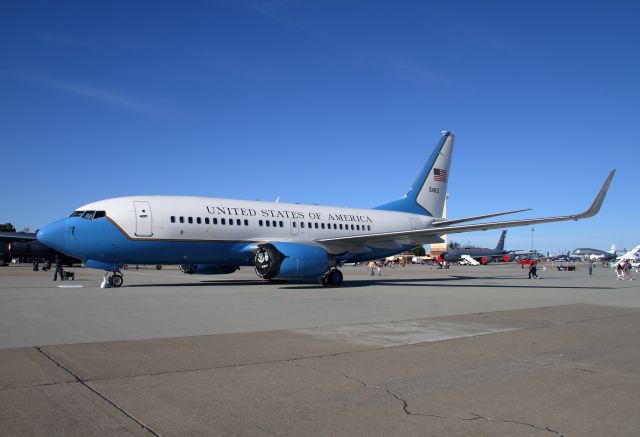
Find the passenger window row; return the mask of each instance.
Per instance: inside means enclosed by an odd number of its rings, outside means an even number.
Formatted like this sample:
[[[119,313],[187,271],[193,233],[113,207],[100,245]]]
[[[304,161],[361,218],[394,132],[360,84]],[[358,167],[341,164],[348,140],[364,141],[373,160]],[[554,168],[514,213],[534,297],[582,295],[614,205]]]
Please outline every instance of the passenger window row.
[[[284,227],[284,223],[283,221],[279,221],[273,220],[272,221],[266,220],[263,222],[263,220],[259,220],[258,223],[260,227],[264,226],[269,227]]]
[[[371,231],[371,225],[326,223],[312,222],[299,222],[299,227],[302,229],[306,228],[311,229],[326,229],[341,230],[364,231]],[[249,220],[245,219],[221,218],[213,217],[215,218],[204,217],[204,224],[225,225],[249,226]],[[268,220],[259,220],[257,224],[261,227],[284,227],[284,221]],[[194,224],[194,217],[186,217],[186,222],[184,216],[170,216],[171,223],[183,223]],[[195,224],[202,224],[203,220],[199,217],[195,217]],[[298,228],[298,222],[293,221],[291,226]]]
[[[249,226],[249,219],[236,219],[228,218],[230,219],[222,218],[218,219],[217,216],[211,219],[208,217],[204,217],[204,224],[223,225]],[[186,223],[190,224],[194,223],[194,217],[186,217]],[[203,219],[199,217],[195,217],[195,224],[203,224]],[[179,223],[185,223],[185,216],[179,216],[178,219]],[[171,223],[176,223],[176,216],[171,216],[170,219]]]
[[[333,223],[304,222],[301,221],[299,224],[301,229],[304,229],[306,225],[308,229],[320,229],[347,230],[368,231],[372,230],[370,225],[341,224]],[[294,228],[298,227],[298,223],[295,221],[291,223]],[[258,225],[262,226],[262,221],[260,220]],[[267,226],[269,226],[268,221],[267,222]]]

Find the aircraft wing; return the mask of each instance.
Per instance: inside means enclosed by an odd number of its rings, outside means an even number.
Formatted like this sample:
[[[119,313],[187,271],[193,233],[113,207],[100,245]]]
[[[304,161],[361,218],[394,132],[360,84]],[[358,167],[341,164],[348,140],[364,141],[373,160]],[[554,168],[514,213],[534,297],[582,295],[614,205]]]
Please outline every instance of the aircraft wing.
[[[469,217],[464,218],[452,219],[444,219],[433,223],[433,227],[441,228],[441,227],[459,223],[473,221],[481,219],[494,217],[504,215],[512,214],[520,212],[532,210],[530,207],[525,209],[513,210],[509,211],[487,214]]]
[[[526,226],[544,223],[583,219],[591,217],[597,214],[601,207],[615,173],[615,168],[609,174],[592,204],[587,210],[579,214],[508,221],[494,222],[460,225],[452,225],[433,227],[423,229],[360,235],[320,239],[315,242],[328,247],[331,251],[352,250],[347,248],[371,246],[380,247],[396,247],[423,244],[440,240],[441,235],[504,228]]]
[[[0,241],[5,242],[27,242],[32,241],[37,239],[36,233],[19,232],[0,232]]]

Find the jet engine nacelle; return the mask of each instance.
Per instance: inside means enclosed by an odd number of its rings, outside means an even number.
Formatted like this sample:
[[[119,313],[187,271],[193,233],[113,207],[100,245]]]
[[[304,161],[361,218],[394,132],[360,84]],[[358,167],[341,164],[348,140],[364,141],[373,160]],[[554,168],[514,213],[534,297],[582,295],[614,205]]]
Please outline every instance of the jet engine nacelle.
[[[315,278],[320,277],[327,272],[329,265],[329,258],[327,252],[320,247],[306,244],[286,243],[268,243],[259,245],[255,257],[255,266],[257,275],[264,279],[281,278],[281,279],[298,278]]]
[[[480,264],[485,265],[491,262],[492,262],[492,258],[489,256],[483,256],[478,259],[478,262],[479,260]]]
[[[510,262],[514,260],[515,259],[515,255],[510,253],[508,254],[506,254],[502,255],[501,260],[504,262]]]
[[[208,275],[225,274],[229,274],[234,272],[239,269],[237,266],[225,265],[201,264],[183,264],[179,266],[179,267],[182,272],[186,274],[203,274]]]

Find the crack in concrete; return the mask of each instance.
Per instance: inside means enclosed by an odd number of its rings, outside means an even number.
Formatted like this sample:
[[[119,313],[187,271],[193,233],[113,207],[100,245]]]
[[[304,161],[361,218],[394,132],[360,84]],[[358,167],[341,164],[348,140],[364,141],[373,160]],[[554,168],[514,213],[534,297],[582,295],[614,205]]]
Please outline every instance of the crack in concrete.
[[[405,414],[412,416],[416,416],[436,418],[445,419],[451,419],[453,418],[433,414],[421,413],[415,413],[410,410],[408,403],[405,399],[401,398],[394,392],[388,388],[383,386],[379,386],[385,391],[396,399],[402,403],[402,408]]]
[[[370,387],[384,391],[402,404],[402,410],[406,415],[424,417],[443,419],[471,421],[476,420],[482,420],[490,422],[511,423],[531,427],[538,430],[551,432],[563,437],[562,433],[552,429],[547,426],[543,427],[538,426],[525,422],[510,420],[498,420],[480,415],[471,411],[472,418],[464,418],[444,416],[426,413],[417,413],[410,410],[408,402],[386,386],[380,385],[369,385],[364,381],[353,377],[343,373],[339,373],[338,375],[347,379],[355,382],[364,387]],[[336,376],[336,373],[310,366],[306,366],[284,362],[285,365],[314,371],[332,376]]]
[[[557,434],[561,437],[564,435],[560,432],[552,429],[546,426],[544,428],[539,426],[534,425],[526,422],[515,421],[511,420],[499,420],[483,416],[474,412],[470,413],[476,417],[469,419],[462,419],[465,420],[475,420],[479,419],[484,420],[489,422],[510,423],[528,426],[538,430],[545,431]]]
[[[78,382],[76,381],[62,381],[58,382],[52,382],[30,385],[16,387],[0,388],[0,392],[6,391],[17,390],[22,390],[26,389],[44,387],[57,385],[72,384]]]
[[[80,384],[115,408],[144,429],[151,434],[157,437],[161,437],[161,435],[128,412],[123,408],[91,386],[84,380],[78,376],[73,372],[40,347],[36,346],[35,349],[58,366],[68,373]]]
[[[546,426],[544,428],[536,425],[525,422],[510,420],[498,420],[480,415],[474,412],[470,413],[475,417],[467,418],[463,418],[444,416],[432,414],[412,412],[409,408],[408,402],[396,393],[385,387],[381,387],[389,394],[402,403],[402,407],[405,414],[412,416],[430,417],[433,418],[457,420],[471,421],[476,420],[484,420],[489,422],[510,423],[527,426],[531,427],[538,430],[551,432],[563,437],[563,434]]]

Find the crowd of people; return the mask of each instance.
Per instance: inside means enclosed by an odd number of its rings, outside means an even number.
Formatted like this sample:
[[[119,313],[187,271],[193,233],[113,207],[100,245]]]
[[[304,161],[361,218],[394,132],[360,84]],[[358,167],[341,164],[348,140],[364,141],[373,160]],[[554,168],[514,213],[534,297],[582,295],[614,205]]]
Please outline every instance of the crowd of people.
[[[617,262],[614,266],[617,280],[633,280],[631,276],[633,268],[629,260],[624,260]],[[384,260],[379,260],[377,261],[370,261],[367,265],[370,272],[370,276],[381,276],[382,267],[392,267],[396,265],[392,261]],[[528,279],[540,279],[538,275],[538,262],[532,261],[527,264],[528,270]],[[435,262],[434,265],[441,269],[448,269],[451,263],[439,260],[439,262]],[[566,266],[562,264],[556,266],[559,271],[570,270],[575,270],[577,266]],[[594,261],[588,261],[587,266],[588,275],[592,275],[593,270],[596,265]],[[546,271],[547,267],[543,265],[541,270]],[[523,270],[525,268],[525,264],[521,262]],[[398,265],[405,266],[405,263],[399,263]],[[608,267],[605,262],[602,267]]]

